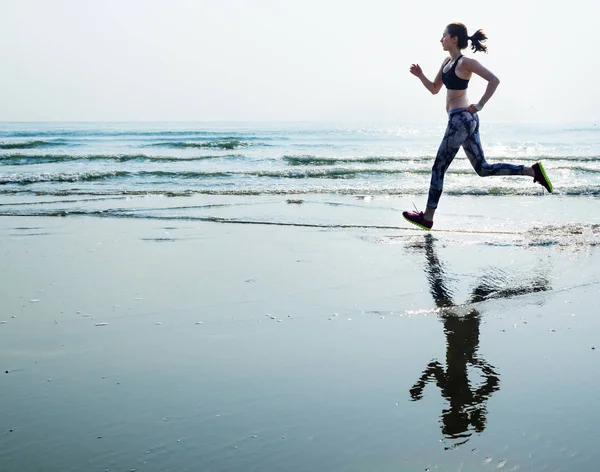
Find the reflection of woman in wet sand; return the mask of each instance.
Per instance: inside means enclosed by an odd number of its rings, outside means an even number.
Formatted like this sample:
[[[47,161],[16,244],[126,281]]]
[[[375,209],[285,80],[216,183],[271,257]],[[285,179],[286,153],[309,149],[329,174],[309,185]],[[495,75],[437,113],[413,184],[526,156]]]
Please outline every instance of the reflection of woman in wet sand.
[[[468,430],[472,428],[477,432],[482,432],[485,428],[487,410],[486,403],[491,394],[499,389],[499,377],[492,367],[483,359],[477,356],[480,317],[478,311],[474,310],[463,317],[447,313],[442,315],[447,342],[446,360],[447,370],[443,368],[442,364],[437,361],[430,362],[423,374],[411,389],[410,393],[413,400],[421,400],[423,390],[430,377],[436,379],[436,384],[440,389],[444,398],[449,402],[449,407],[442,412],[442,432],[446,438],[461,439],[454,447],[466,442],[472,433]],[[472,389],[468,375],[468,369],[469,365],[480,368],[484,381],[483,385],[476,389]]]
[[[449,408],[443,410],[441,417],[442,431],[446,438],[458,440],[452,447],[456,447],[467,442],[473,430],[481,433],[485,428],[487,411],[486,402],[495,391],[499,390],[499,376],[493,367],[478,354],[480,314],[478,310],[472,308],[464,315],[459,315],[451,298],[451,292],[447,286],[446,274],[434,250],[432,237],[428,234],[425,238],[425,249],[427,260],[426,269],[431,293],[437,306],[442,309],[440,317],[443,322],[447,342],[446,357],[447,368],[435,360],[430,362],[419,379],[410,390],[411,398],[416,401],[422,398],[425,385],[430,379],[434,379],[442,394],[449,404]],[[543,278],[531,283],[500,290],[487,283],[482,283],[475,288],[469,301],[473,303],[500,296],[514,296],[548,289],[548,281]],[[472,386],[468,375],[470,366],[478,368],[482,379],[481,385],[476,388]]]

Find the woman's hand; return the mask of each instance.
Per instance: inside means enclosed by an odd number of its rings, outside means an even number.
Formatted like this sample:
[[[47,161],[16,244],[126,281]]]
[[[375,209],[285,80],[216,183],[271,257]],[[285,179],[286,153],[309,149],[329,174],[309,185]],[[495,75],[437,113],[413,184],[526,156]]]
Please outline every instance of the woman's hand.
[[[423,74],[421,67],[417,64],[412,64],[410,68],[410,73],[420,78],[424,75]]]
[[[468,106],[467,111],[472,114],[474,114],[482,110],[483,106],[484,105],[476,104],[472,104]]]

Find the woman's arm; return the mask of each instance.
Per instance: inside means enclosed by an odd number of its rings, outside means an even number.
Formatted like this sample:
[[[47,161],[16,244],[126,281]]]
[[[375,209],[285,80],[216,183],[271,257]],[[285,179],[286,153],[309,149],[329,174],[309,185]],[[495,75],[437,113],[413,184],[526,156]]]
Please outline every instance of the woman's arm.
[[[479,76],[488,81],[488,84],[483,95],[477,104],[471,104],[468,108],[468,112],[475,113],[482,109],[492,96],[496,90],[500,82],[497,76],[480,64],[477,60],[464,58],[462,65],[466,70]]]
[[[425,87],[433,94],[437,94],[440,90],[442,86],[442,80],[441,76],[443,65],[438,72],[433,82],[426,78],[421,68],[418,64],[412,64],[410,70],[411,74],[412,74],[419,78]]]

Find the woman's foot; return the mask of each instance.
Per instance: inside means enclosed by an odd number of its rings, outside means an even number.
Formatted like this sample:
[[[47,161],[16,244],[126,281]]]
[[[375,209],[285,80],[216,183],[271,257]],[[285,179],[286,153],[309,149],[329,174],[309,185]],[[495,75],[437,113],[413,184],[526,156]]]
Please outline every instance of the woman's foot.
[[[532,166],[534,174],[534,178],[533,183],[539,183],[550,193],[552,193],[553,189],[552,185],[549,179],[541,162],[538,162]]]
[[[402,214],[405,219],[411,223],[425,230],[430,231],[433,225],[433,221],[426,220],[423,212],[419,212],[403,211]]]

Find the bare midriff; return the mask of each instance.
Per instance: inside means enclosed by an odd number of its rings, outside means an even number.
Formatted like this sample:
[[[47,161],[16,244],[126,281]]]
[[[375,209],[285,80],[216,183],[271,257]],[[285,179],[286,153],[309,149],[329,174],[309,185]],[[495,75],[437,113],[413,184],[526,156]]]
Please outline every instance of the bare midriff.
[[[446,99],[446,111],[448,112],[454,109],[461,108],[467,108],[469,105],[466,90],[449,90],[448,88]]]

